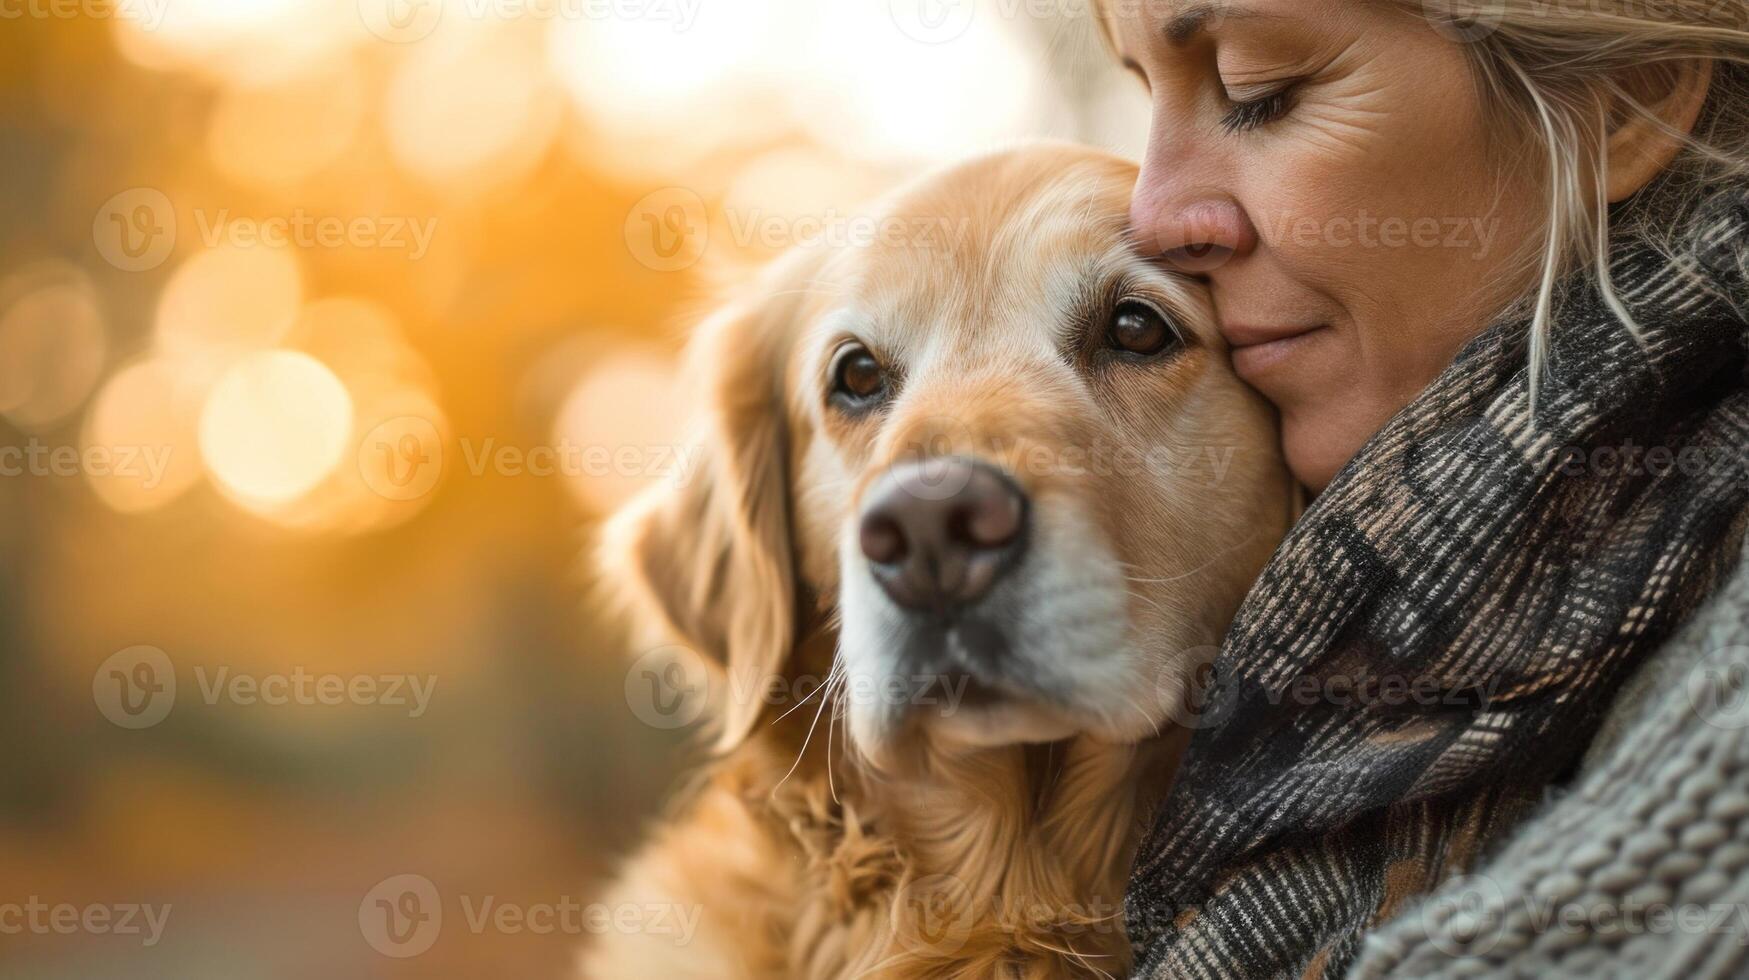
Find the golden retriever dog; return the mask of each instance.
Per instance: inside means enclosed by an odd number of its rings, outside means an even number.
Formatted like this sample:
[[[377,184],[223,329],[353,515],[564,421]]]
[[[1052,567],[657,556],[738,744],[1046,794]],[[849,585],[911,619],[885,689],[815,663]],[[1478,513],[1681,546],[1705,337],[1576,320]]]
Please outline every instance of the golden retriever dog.
[[[667,905],[698,916],[695,933],[611,932],[584,951],[583,972],[592,979],[1123,976],[1130,962],[1120,911],[1127,868],[1148,809],[1163,793],[1187,733],[1181,712],[1245,592],[1291,520],[1294,500],[1267,405],[1235,378],[1201,290],[1128,247],[1125,220],[1135,166],[1089,149],[1040,143],[986,156],[922,179],[882,204],[869,242],[819,244],[794,251],[696,331],[689,366],[705,403],[700,464],[691,479],[650,492],[610,522],[602,540],[608,583],[625,588],[659,638],[697,652],[717,734],[717,756],[612,887],[608,907]]]

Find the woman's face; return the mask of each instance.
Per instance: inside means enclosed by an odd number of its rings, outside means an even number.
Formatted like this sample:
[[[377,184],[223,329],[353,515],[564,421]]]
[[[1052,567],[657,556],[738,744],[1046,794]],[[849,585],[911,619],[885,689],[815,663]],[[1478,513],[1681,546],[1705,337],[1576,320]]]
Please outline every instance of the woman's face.
[[[1423,19],[1385,0],[1107,0],[1107,15],[1120,56],[1149,86],[1153,117],[1142,174],[1132,199],[1132,219],[1137,239],[1208,281],[1237,372],[1280,408],[1287,461],[1301,482],[1320,490],[1372,434],[1426,386],[1498,310],[1529,287],[1536,270],[1525,249],[1540,240],[1539,157],[1517,151],[1491,122],[1462,47]]]

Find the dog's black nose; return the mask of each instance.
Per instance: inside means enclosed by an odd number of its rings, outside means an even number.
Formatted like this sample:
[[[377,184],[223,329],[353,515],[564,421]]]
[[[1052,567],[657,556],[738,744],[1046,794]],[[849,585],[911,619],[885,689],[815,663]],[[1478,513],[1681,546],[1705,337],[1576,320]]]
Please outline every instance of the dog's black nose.
[[[860,525],[860,545],[876,579],[893,600],[906,608],[944,612],[978,599],[1014,564],[1024,547],[1028,505],[1024,493],[1006,474],[987,464],[963,457],[938,457],[895,464],[868,490]]]

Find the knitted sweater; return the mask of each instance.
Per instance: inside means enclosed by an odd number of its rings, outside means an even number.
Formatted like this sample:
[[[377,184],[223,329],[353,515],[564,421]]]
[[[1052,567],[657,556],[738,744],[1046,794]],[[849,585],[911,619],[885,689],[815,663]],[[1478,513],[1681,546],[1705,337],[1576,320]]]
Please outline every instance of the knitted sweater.
[[[1694,980],[1749,976],[1749,569],[1741,567],[1716,597],[1645,667],[1618,700],[1615,723],[1600,736],[1575,784],[1517,831],[1476,873],[1453,880],[1369,936],[1351,978],[1555,977]]]

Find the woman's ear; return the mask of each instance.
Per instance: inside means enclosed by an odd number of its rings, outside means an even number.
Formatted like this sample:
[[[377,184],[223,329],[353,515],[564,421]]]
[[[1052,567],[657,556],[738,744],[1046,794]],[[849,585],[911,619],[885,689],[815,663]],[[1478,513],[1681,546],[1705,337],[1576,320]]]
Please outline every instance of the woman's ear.
[[[1669,166],[1682,148],[1684,138],[1692,132],[1708,94],[1713,73],[1713,61],[1699,58],[1661,63],[1641,69],[1619,84],[1605,145],[1607,167],[1606,196],[1611,204],[1630,198]],[[1630,98],[1640,108],[1636,109],[1626,104]]]
[[[713,704],[721,705],[719,749],[739,744],[753,728],[795,642],[797,601],[789,512],[788,433],[782,378],[807,286],[776,275],[755,298],[735,303],[704,321],[693,337],[686,368],[704,409],[697,464],[681,469],[686,478],[651,489],[610,520],[604,535],[602,565],[613,586],[626,587],[659,624],[717,667]]]

